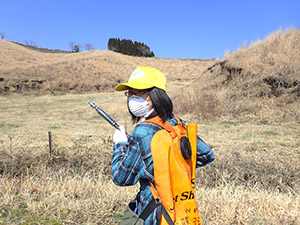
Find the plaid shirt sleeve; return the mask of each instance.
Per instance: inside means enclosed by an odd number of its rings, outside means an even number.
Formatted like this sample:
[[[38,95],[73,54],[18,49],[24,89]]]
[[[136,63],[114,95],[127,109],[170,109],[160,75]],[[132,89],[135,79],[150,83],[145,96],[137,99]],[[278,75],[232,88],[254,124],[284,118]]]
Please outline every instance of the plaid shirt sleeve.
[[[212,162],[215,158],[213,153],[210,147],[198,136],[197,137],[197,160],[196,167],[199,167],[204,166]]]
[[[132,142],[131,140],[131,144],[124,142],[117,143],[113,148],[112,171],[112,179],[115,184],[119,186],[124,186],[133,185],[137,183],[139,179],[139,170],[140,172],[142,166],[141,157],[140,153],[138,151],[139,147],[137,142]]]
[[[153,169],[153,165],[151,151],[151,141],[154,134],[161,128],[157,125],[149,123],[141,123],[135,127],[131,133],[128,138],[128,143],[124,142],[117,143],[113,147],[112,170],[112,177],[113,181],[116,185],[123,186],[133,185],[137,183],[141,178],[149,179],[154,181]]]

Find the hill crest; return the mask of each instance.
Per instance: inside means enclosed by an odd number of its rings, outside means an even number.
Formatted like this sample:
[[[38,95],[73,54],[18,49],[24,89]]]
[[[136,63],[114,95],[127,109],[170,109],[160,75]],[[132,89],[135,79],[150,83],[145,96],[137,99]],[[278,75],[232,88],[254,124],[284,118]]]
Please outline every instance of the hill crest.
[[[139,65],[150,66],[154,67],[164,72],[168,81],[181,80],[189,80],[197,77],[209,66],[213,64],[216,60],[171,59],[159,58],[136,57],[125,55],[107,50],[95,50],[76,53],[47,53],[34,50],[4,40],[0,40],[0,47],[2,50],[0,54],[0,78],[2,78],[2,82],[0,82],[0,93],[8,93],[12,92],[23,93],[28,93],[33,91],[38,94],[43,94],[51,92],[74,93],[79,93],[93,91],[111,90],[119,82],[126,82],[131,72]]]

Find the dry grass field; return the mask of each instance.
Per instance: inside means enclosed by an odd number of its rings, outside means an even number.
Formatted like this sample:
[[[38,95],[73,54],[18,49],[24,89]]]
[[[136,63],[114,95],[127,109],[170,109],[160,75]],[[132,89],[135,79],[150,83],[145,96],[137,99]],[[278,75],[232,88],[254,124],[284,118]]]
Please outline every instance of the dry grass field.
[[[139,64],[157,67],[165,73],[169,82],[168,91],[175,104],[175,112],[185,120],[199,123],[198,133],[213,149],[216,159],[212,164],[197,170],[196,180],[197,184],[196,199],[205,225],[235,224],[292,225],[300,225],[300,99],[299,56],[300,49],[299,30],[292,29],[285,32],[278,31],[263,40],[225,56],[223,60],[183,60],[151,58],[139,58],[122,55],[108,51],[96,51],[77,53],[47,53],[35,51],[0,39],[0,78],[4,78],[0,84],[0,224],[118,224],[126,205],[134,196],[138,189],[138,185],[131,187],[117,187],[111,182],[112,135],[114,131],[89,105],[87,101],[93,101],[113,117],[129,131],[132,129],[124,95],[113,91],[112,87],[119,81],[125,81],[132,70]],[[50,130],[52,135],[52,152],[50,156],[48,134]]]
[[[121,93],[105,93],[91,94],[29,97],[31,96],[18,96],[0,97],[1,110],[0,115],[0,191],[0,221],[5,224],[117,224],[126,205],[139,187],[117,187],[111,182],[110,167],[112,152],[112,138],[113,130],[88,104],[90,100],[95,102],[129,130],[133,127],[128,121],[130,117],[126,112],[125,97]],[[204,224],[299,224],[300,199],[299,195],[300,187],[299,179],[300,175],[300,125],[296,123],[279,124],[228,123],[224,122],[195,120],[199,123],[199,133],[213,149],[217,159],[214,163],[197,171],[197,199],[203,218]],[[53,152],[50,157],[48,143],[48,131],[52,131]]]

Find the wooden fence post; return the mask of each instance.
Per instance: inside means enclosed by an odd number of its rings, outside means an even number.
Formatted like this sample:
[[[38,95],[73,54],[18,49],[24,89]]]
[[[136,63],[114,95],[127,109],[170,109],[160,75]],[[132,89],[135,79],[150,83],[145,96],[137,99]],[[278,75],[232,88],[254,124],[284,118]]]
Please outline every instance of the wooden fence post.
[[[51,158],[52,155],[52,138],[51,131],[48,131],[49,146],[49,152]]]

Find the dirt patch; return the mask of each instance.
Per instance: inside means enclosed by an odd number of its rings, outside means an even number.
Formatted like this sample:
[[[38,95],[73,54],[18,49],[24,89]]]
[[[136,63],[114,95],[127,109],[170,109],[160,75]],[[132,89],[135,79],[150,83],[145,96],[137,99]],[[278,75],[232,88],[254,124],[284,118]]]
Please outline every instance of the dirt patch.
[[[292,81],[287,81],[281,78],[272,77],[268,77],[263,79],[263,82],[269,85],[270,87],[270,92],[267,94],[269,98],[270,97],[273,96],[278,97],[280,96],[289,89],[291,90],[291,94],[295,94],[298,97],[300,97],[300,82],[296,80]]]
[[[33,94],[37,95],[54,94],[67,94],[65,93],[79,94],[91,92],[106,91],[113,91],[116,83],[100,83],[92,84],[84,81],[80,82],[53,81],[43,80],[17,80],[7,80],[4,82],[0,83],[0,95],[3,94],[17,93],[22,94]]]

